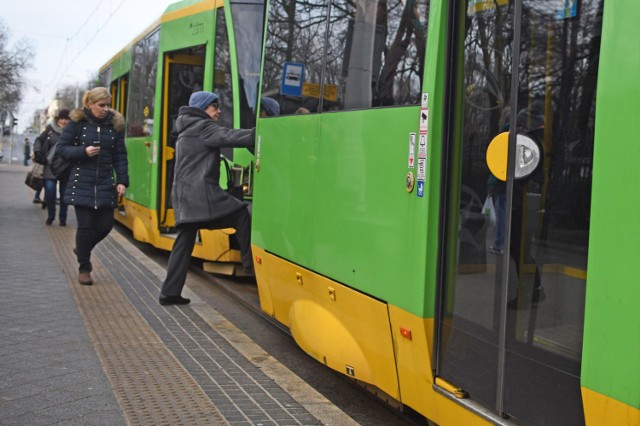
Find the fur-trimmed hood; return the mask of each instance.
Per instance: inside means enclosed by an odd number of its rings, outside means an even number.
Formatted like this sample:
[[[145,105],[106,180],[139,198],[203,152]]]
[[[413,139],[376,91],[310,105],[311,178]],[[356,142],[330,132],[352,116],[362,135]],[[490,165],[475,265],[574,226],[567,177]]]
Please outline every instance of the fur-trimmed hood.
[[[125,127],[125,120],[123,116],[117,111],[111,109],[110,113],[102,124],[113,124],[114,129],[118,132],[123,132]],[[71,120],[77,123],[84,120],[94,123],[94,121],[86,113],[84,108],[78,108],[71,111],[70,116]]]

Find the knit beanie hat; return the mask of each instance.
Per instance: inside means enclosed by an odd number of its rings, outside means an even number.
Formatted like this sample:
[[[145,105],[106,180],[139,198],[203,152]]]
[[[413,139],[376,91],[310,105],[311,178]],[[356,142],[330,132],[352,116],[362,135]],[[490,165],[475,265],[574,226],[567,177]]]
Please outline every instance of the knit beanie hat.
[[[67,109],[60,109],[55,117],[56,120],[66,119],[70,119],[70,115],[69,117],[70,111]]]
[[[271,98],[267,97],[262,97],[261,100],[261,107],[267,114],[267,115],[271,117],[280,115],[280,107],[277,101]]]
[[[201,109],[201,110],[205,110],[209,105],[218,100],[218,96],[214,93],[205,91],[199,91],[193,93],[190,97],[189,106]]]

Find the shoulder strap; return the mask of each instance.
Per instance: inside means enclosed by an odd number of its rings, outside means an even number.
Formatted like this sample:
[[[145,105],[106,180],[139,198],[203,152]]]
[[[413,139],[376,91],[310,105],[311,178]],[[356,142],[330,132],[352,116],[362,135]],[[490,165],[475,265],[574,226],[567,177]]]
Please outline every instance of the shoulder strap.
[[[77,132],[75,137],[75,141],[76,143],[79,142],[79,139],[82,132],[82,125],[80,122],[76,122],[76,124],[78,127]]]

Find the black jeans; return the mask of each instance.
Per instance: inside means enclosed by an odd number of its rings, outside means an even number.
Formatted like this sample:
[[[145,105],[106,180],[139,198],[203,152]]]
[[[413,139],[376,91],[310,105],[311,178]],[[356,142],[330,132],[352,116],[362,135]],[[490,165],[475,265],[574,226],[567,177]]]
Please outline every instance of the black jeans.
[[[210,222],[186,223],[177,226],[178,233],[171,252],[167,268],[167,274],[161,290],[161,294],[167,296],[175,296],[180,295],[184,286],[197,233],[201,229],[216,229],[233,228],[237,231],[235,235],[240,245],[242,265],[246,268],[251,268],[253,264],[251,250],[251,216],[247,207],[241,208],[241,210],[221,219]]]
[[[113,209],[96,209],[80,206],[75,206],[75,210],[78,226],[76,234],[76,243],[77,259],[80,272],[92,272],[91,257],[91,252],[96,245],[109,234],[114,224],[114,213]]]

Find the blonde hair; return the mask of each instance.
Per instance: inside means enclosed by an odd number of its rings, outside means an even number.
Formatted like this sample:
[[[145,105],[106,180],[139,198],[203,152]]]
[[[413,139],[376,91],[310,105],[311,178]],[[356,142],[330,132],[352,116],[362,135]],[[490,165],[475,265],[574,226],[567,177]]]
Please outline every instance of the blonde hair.
[[[86,91],[82,99],[83,107],[88,108],[90,104],[94,104],[100,101],[100,100],[107,99],[111,100],[111,95],[108,89],[104,87],[96,87]]]

